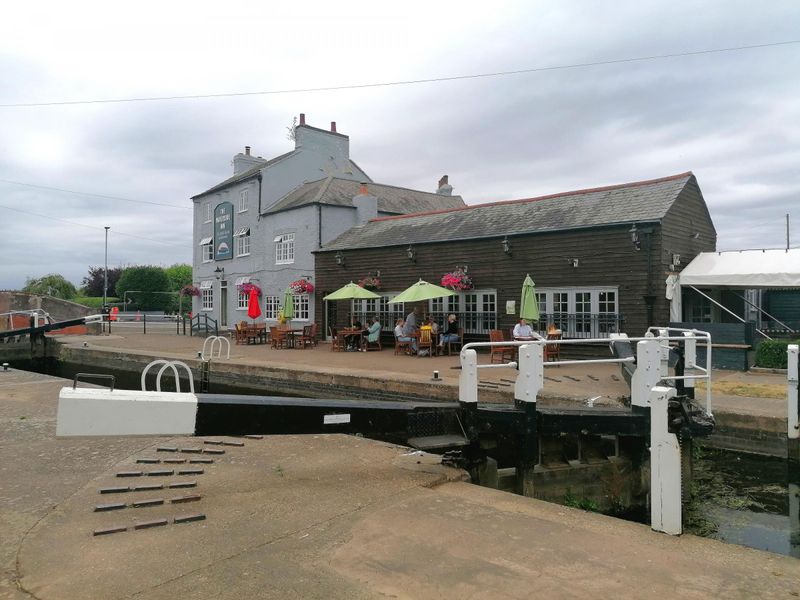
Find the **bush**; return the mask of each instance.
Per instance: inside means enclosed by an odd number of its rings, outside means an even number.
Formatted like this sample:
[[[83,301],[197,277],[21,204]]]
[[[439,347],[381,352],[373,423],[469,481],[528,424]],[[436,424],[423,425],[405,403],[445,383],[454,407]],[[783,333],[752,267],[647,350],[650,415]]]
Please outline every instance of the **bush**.
[[[95,297],[79,296],[72,299],[72,301],[76,303],[90,308],[94,308],[99,310],[102,309],[103,303],[103,297]],[[108,297],[107,299],[109,306],[119,302],[119,299],[114,297]]]
[[[793,344],[800,344],[800,341],[774,340],[767,340],[760,343],[756,351],[755,362],[755,366],[765,368],[770,368],[787,369],[787,355],[788,345]]]
[[[157,266],[136,266],[123,269],[116,286],[117,293],[130,300],[130,305],[124,308],[128,310],[168,310],[177,296],[177,289],[173,293],[170,288],[169,280],[164,269]]]

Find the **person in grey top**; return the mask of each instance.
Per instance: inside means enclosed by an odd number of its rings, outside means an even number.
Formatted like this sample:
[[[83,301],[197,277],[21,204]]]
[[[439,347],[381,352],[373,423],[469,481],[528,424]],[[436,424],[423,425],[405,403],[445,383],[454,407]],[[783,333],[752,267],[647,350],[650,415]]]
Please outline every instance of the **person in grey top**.
[[[417,322],[418,307],[414,307],[412,311],[408,315],[405,320],[403,332],[406,336],[410,336],[417,332],[418,327]]]

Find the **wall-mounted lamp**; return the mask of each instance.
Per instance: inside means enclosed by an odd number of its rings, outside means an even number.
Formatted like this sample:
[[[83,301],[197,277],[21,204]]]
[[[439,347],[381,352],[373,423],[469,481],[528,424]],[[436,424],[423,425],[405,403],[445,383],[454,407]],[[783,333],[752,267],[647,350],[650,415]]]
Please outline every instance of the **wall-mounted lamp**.
[[[507,236],[506,236],[502,239],[501,243],[502,249],[505,254],[511,256],[512,252],[512,246]]]
[[[636,223],[633,223],[629,231],[631,242],[633,245],[635,250],[638,251],[641,249],[641,243],[639,233],[636,227]]]
[[[572,259],[568,259],[568,263],[574,268],[575,268],[579,267],[579,262],[580,262],[578,258],[570,258]]]
[[[224,278],[224,267],[220,267],[218,266],[214,271],[215,274],[217,279],[220,280]]]
[[[343,267],[345,264],[345,258],[343,254],[339,251],[337,251],[335,255],[335,258],[336,264]]]
[[[412,262],[416,262],[416,251],[412,245],[409,245],[407,249],[406,250],[406,255],[408,259]]]

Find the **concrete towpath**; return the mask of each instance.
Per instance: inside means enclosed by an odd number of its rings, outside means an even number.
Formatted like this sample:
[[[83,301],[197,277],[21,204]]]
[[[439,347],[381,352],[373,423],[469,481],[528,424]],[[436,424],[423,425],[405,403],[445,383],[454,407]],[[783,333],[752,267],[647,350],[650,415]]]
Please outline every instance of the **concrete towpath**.
[[[203,448],[202,440],[141,438],[55,439],[56,392],[65,381],[11,370],[0,374],[0,487],[0,597],[71,600],[125,598],[169,599],[316,598],[466,598],[597,597],[784,598],[797,596],[800,560],[690,536],[672,537],[652,532],[649,527],[470,485],[461,471],[441,466],[436,457],[410,452],[407,448],[341,435],[266,437],[259,439],[206,438],[210,441],[244,441],[244,446],[207,446],[226,450],[192,478],[198,484],[190,490],[98,494],[100,488],[134,484],[116,472],[167,466],[136,463],[141,458],[189,457],[197,454],[158,452],[158,447]],[[193,502],[94,512],[97,503],[130,502],[143,494],[154,500],[196,495]],[[124,532],[93,537],[94,529],[120,524],[130,528]],[[132,524],[168,518],[168,525],[133,531]],[[204,514],[205,520],[176,524],[171,520],[179,514]],[[142,476],[146,485],[173,479]]]

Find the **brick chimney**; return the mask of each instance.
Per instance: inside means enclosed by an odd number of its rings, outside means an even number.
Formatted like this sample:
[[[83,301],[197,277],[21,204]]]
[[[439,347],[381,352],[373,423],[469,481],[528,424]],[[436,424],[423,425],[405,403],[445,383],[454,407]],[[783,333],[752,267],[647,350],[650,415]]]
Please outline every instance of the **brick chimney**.
[[[247,170],[259,164],[265,163],[267,161],[260,157],[251,156],[251,146],[245,146],[244,153],[238,153],[233,158],[234,175]]]
[[[330,131],[336,133],[337,131],[336,127],[336,123],[337,122],[333,121],[331,122]]]
[[[438,183],[438,188],[436,193],[441,195],[452,196],[453,187],[448,183],[448,175],[443,175],[440,179]]]
[[[378,217],[377,198],[369,193],[366,182],[362,182],[358,194],[352,198],[353,205],[356,209],[356,224],[359,225],[365,223],[369,220]]]
[[[299,125],[305,125],[305,113],[300,113],[299,118]]]

